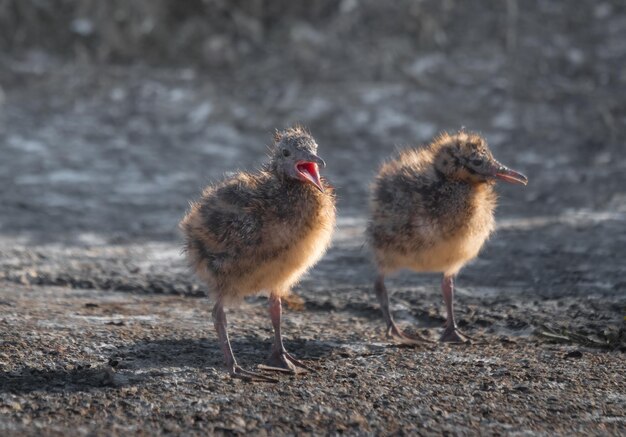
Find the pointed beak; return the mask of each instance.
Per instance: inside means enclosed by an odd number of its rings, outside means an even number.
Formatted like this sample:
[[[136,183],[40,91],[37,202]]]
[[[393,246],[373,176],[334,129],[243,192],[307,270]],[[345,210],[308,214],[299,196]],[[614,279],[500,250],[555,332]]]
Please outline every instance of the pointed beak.
[[[323,168],[327,167],[326,166],[326,164],[324,160],[320,157],[316,155],[311,155],[310,157],[312,161],[316,163]]]
[[[495,177],[502,180],[510,183],[517,184],[527,185],[528,181],[527,177],[521,173],[511,169],[499,163],[495,171]]]
[[[306,180],[312,184],[317,188],[323,193],[325,191],[321,181],[321,178],[319,174],[318,167],[320,164],[323,168],[326,165],[323,159],[315,155],[310,155],[307,160],[301,160],[296,164],[296,168],[302,178]]]

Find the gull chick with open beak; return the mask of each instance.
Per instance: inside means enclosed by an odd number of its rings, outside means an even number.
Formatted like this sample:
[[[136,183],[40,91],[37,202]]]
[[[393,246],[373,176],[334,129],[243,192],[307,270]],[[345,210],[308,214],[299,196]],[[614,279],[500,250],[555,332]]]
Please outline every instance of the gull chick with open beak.
[[[185,247],[189,262],[199,277],[206,282],[216,302],[213,311],[213,320],[228,371],[234,377],[250,380],[270,381],[274,379],[241,368],[236,361],[229,341],[224,305],[262,291],[269,292],[269,312],[275,335],[274,344],[265,369],[299,373],[308,368],[286,351],[282,341],[281,328],[282,300],[303,274],[320,259],[329,246],[335,223],[335,199],[333,190],[319,173],[319,168],[326,165],[317,154],[318,144],[304,128],[296,126],[276,133],[270,151],[270,160],[259,172],[241,172],[219,183],[206,188],[199,201],[192,203],[189,211],[179,225],[186,238]]]
[[[529,182],[524,175],[501,164],[493,156],[482,136],[461,131],[457,135],[441,134],[428,147],[405,150],[382,166],[372,187],[371,216],[367,232],[379,273],[374,286],[387,327],[387,335],[405,343],[420,343],[424,338],[404,332],[394,322],[389,307],[389,298],[384,282],[384,276],[400,269],[408,269],[418,272],[443,272],[442,291],[447,313],[447,321],[440,342],[466,342],[466,337],[458,331],[453,312],[454,277],[465,264],[476,257],[495,227],[494,210],[496,205],[495,182],[501,180],[511,183],[525,185]]]

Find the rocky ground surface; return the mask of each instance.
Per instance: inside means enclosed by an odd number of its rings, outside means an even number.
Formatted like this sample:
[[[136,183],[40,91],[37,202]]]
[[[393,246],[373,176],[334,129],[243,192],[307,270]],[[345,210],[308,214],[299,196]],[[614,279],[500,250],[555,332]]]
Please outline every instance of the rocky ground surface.
[[[623,213],[572,211],[557,215],[501,218],[500,228],[479,259],[460,273],[457,310],[461,328],[476,339],[472,345],[409,348],[388,343],[371,289],[372,272],[362,238],[364,219],[341,218],[334,246],[322,262],[300,284],[283,320],[287,349],[316,369],[316,373],[298,376],[277,375],[280,382],[252,384],[230,379],[223,370],[204,290],[187,272],[176,241],[137,241],[103,242],[88,234],[75,236],[83,243],[41,242],[4,236],[2,242],[0,297],[0,429],[10,435],[155,435],[172,433],[345,434],[437,433],[468,434],[622,434],[626,428],[626,340],[624,320],[626,297],[622,263],[626,239]],[[389,281],[396,319],[435,340],[445,317],[435,275],[402,274]],[[272,335],[264,297],[257,297],[228,312],[235,352],[244,368],[253,369],[268,355]]]
[[[344,31],[340,21],[318,28],[297,23],[284,36],[296,47],[282,58],[269,55],[227,71],[193,66],[116,65],[81,62],[39,51],[0,55],[0,435],[31,435],[300,434],[626,434],[626,153],[626,76],[626,15],[620,2],[581,2],[580,8],[567,12],[558,3],[541,1],[505,15],[517,24],[499,41],[500,18],[475,12],[495,36],[463,45],[464,14],[456,16],[450,36],[459,48],[415,50],[401,38],[363,36],[352,55],[334,44]],[[298,286],[283,320],[287,348],[318,371],[304,376],[277,375],[280,382],[251,384],[231,379],[223,371],[204,288],[186,271],[176,227],[190,200],[198,195],[203,185],[236,168],[254,168],[262,161],[273,130],[297,121],[307,124],[318,140],[328,176],[337,188],[340,217],[334,247]],[[501,186],[497,231],[480,255],[458,278],[457,311],[461,328],[476,339],[472,345],[409,348],[388,343],[371,288],[374,275],[362,234],[366,222],[368,185],[380,161],[400,146],[423,143],[440,130],[464,127],[484,133],[499,160],[529,175],[528,187]],[[404,325],[436,340],[445,318],[436,276],[403,273],[389,280],[394,315]],[[267,357],[272,335],[264,297],[255,297],[228,311],[234,350],[244,368],[253,369]]]

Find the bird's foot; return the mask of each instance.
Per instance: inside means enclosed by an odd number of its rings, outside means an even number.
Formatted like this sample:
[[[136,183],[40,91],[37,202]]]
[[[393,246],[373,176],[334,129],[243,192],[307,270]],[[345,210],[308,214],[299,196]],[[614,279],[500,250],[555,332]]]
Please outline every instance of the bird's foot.
[[[230,374],[231,378],[240,379],[249,382],[270,382],[275,383],[280,382],[276,379],[257,373],[246,370],[235,364],[230,370]]]
[[[415,334],[409,333],[405,331],[400,330],[393,322],[388,328],[387,337],[392,339],[397,342],[406,345],[430,345],[434,344],[434,342],[416,333]]]
[[[309,372],[315,373],[316,370],[293,357],[292,355],[285,351],[274,351],[269,357],[266,365],[259,365],[258,368],[267,371],[273,371],[294,374],[305,374]]]
[[[459,331],[455,326],[449,326],[451,327],[446,327],[439,340],[441,342],[457,344],[472,344],[472,339],[468,336]]]

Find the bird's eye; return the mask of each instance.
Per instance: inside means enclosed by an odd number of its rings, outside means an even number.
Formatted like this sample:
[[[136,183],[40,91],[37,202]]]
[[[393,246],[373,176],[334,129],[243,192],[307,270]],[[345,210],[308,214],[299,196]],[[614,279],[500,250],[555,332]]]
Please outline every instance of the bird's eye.
[[[472,164],[478,166],[482,165],[483,163],[483,159],[474,159],[473,161],[472,159]]]
[[[291,155],[291,152],[287,149],[282,149],[282,153],[284,157],[287,157]]]

